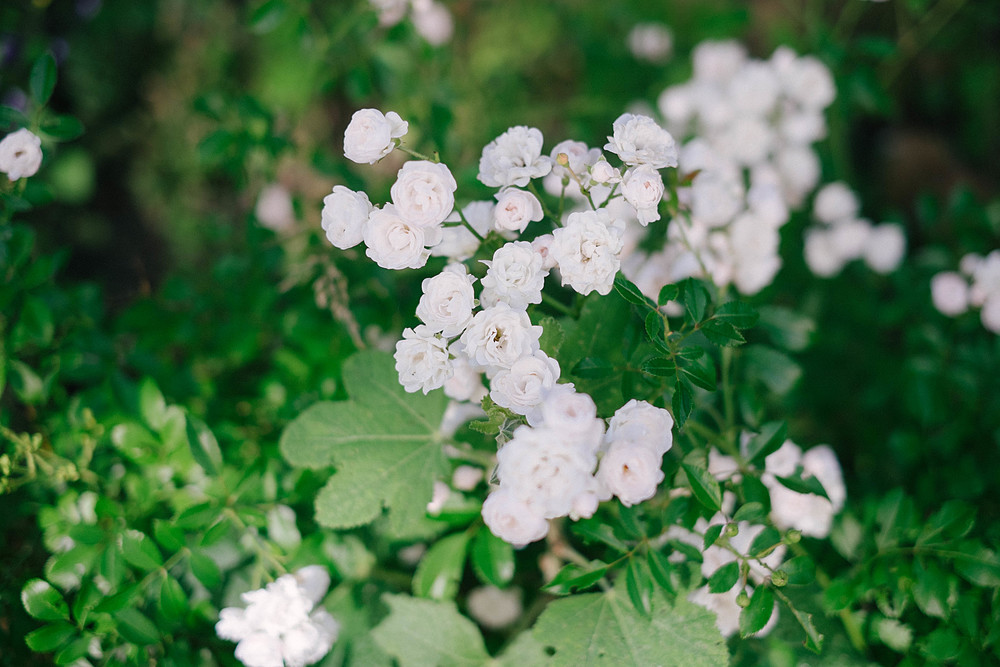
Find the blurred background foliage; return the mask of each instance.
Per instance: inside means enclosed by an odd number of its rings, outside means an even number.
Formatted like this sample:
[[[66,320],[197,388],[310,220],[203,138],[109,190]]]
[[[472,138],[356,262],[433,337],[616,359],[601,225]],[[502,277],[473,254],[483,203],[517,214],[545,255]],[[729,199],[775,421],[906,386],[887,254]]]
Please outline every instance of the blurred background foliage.
[[[396,111],[411,123],[407,143],[425,153],[437,151],[453,169],[465,196],[487,196],[475,179],[481,147],[513,124],[540,127],[549,146],[568,137],[601,146],[613,120],[630,105],[652,106],[662,88],[690,77],[689,50],[705,39],[740,38],[754,56],[767,57],[780,43],[821,58],[835,74],[839,97],[828,113],[831,137],[820,146],[825,181],[845,180],[861,194],[864,216],[903,223],[909,239],[908,261],[888,278],[852,266],[832,281],[813,278],[800,258],[806,216],[795,217],[783,234],[784,269],[757,301],[788,307],[807,317],[794,388],[767,408],[787,417],[797,442],[832,442],[844,466],[853,509],[900,486],[924,516],[950,497],[978,505],[982,536],[1000,541],[1000,390],[1000,343],[971,316],[948,320],[930,307],[928,279],[968,252],[1000,247],[1000,3],[994,0],[688,1],[462,0],[447,2],[457,29],[446,46],[430,46],[407,21],[383,29],[367,2],[239,1],[15,0],[0,5],[0,103],[22,106],[31,63],[48,50],[58,59],[59,82],[50,107],[81,120],[86,132],[75,141],[50,148],[31,197],[37,208],[21,216],[36,239],[6,239],[4,291],[5,354],[16,355],[34,375],[10,365],[0,403],[5,427],[51,435],[46,445],[71,460],[89,423],[80,412],[85,405],[110,429],[129,410],[126,387],[151,377],[168,400],[209,423],[230,462],[280,461],[275,445],[282,426],[318,398],[338,396],[340,362],[360,344],[398,335],[419,296],[413,272],[374,272],[357,251],[332,254],[318,232],[320,200],[338,182],[385,200],[400,160],[398,153],[364,171],[342,159],[342,134],[353,111],[364,106]],[[65,479],[44,490],[29,485],[0,499],[4,558],[0,599],[0,646],[0,661],[29,665],[19,638],[36,625],[21,610],[17,592],[48,558],[34,515],[66,489]],[[675,58],[660,66],[634,59],[625,43],[630,28],[642,20],[666,23],[673,32]],[[277,232],[263,227],[253,213],[259,193],[270,183],[280,183],[293,196],[295,225]],[[316,485],[307,477],[293,482],[284,501],[309,518]],[[749,376],[743,400],[748,410],[761,401]],[[110,471],[116,459],[97,456],[90,469]],[[13,248],[24,246],[32,259],[15,263]]]

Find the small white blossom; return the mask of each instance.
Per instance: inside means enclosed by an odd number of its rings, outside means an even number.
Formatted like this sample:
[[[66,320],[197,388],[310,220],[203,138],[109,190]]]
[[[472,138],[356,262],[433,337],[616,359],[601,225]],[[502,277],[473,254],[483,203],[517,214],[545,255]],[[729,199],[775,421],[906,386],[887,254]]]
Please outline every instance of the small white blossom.
[[[863,251],[863,257],[867,265],[874,271],[881,274],[887,274],[898,268],[905,254],[906,244],[906,238],[901,225],[884,223],[871,228],[867,244]]]
[[[403,219],[392,204],[386,204],[382,209],[373,209],[363,232],[363,239],[367,247],[366,255],[383,268],[390,269],[417,268],[424,266],[430,254],[426,246],[433,246],[441,239],[442,231],[440,227],[420,227]]]
[[[535,252],[530,243],[523,241],[506,243],[495,252],[492,259],[482,261],[488,268],[486,275],[481,280],[482,285],[481,302],[484,307],[489,307],[501,302],[506,303],[515,309],[526,309],[528,305],[541,302],[544,280],[548,273],[543,267],[544,259],[539,253]]]
[[[433,333],[427,326],[419,326],[415,329],[406,328],[403,332],[403,339],[397,342],[395,354],[395,367],[399,375],[400,382],[407,392],[421,391],[425,394],[434,389],[441,388],[454,372],[451,363],[446,341],[440,335]]]
[[[662,457],[672,446],[672,436],[673,418],[667,410],[653,406],[647,402],[633,399],[616,411],[610,420],[606,437],[607,441],[626,440],[639,442],[649,447],[658,455]]]
[[[648,165],[640,165],[627,170],[623,178],[621,192],[627,202],[635,208],[637,217],[641,225],[645,226],[652,222],[660,219],[658,208],[664,193],[664,186],[660,172]]]
[[[995,293],[988,298],[983,304],[980,313],[980,318],[984,328],[993,333],[1000,334],[1000,294]]]
[[[254,211],[255,216],[264,227],[277,231],[285,230],[294,225],[295,215],[292,200],[288,190],[275,182],[264,187],[259,194]]]
[[[411,16],[416,32],[430,44],[434,46],[441,46],[450,40],[454,31],[454,23],[451,14],[444,5],[433,0],[413,0],[413,12]]]
[[[491,381],[490,396],[496,404],[509,409],[518,414],[525,415],[541,404],[560,376],[560,368],[558,362],[539,350],[532,355],[522,357],[513,363],[510,369],[505,369],[498,372]]]
[[[540,221],[543,217],[542,206],[538,199],[530,192],[514,188],[505,188],[495,195],[498,202],[493,212],[494,225],[500,232],[509,231],[523,232],[530,222]]]
[[[502,488],[491,493],[483,503],[482,514],[485,523],[496,536],[518,548],[541,539],[548,533],[548,521],[535,510],[508,489]]]
[[[16,181],[21,178],[33,176],[40,167],[43,157],[40,138],[27,129],[22,128],[5,136],[0,142],[0,172],[6,173],[10,181]]]
[[[817,192],[813,204],[813,215],[818,221],[829,224],[833,224],[842,220],[856,218],[860,209],[860,204],[856,194],[847,184],[837,181],[825,185]]]
[[[493,371],[511,367],[513,363],[523,356],[529,356],[539,349],[538,341],[542,331],[541,326],[533,326],[525,311],[512,309],[508,304],[501,302],[496,305],[482,310],[476,313],[460,339],[469,358],[477,365]]]
[[[588,394],[577,391],[572,383],[556,384],[547,393],[539,409],[531,412],[527,416],[529,424],[536,427],[546,427],[566,438],[573,440],[578,448],[589,456],[595,456],[601,444],[605,431],[605,422],[597,417],[596,404]]]
[[[474,235],[463,225],[443,227],[441,241],[431,248],[431,255],[447,257],[454,261],[464,261],[475,254],[480,244],[480,239]],[[493,225],[493,212],[495,205],[492,201],[485,200],[471,202],[461,209],[462,213],[469,224],[481,237],[485,237]],[[447,218],[445,222],[460,222],[459,212],[455,211]]]
[[[329,241],[336,247],[342,249],[352,248],[363,241],[365,228],[370,215],[374,208],[365,192],[355,192],[341,185],[335,185],[331,193],[324,198],[320,222]]]
[[[345,131],[344,146],[345,157],[357,163],[374,163],[389,154],[395,147],[394,139],[400,138],[406,134],[409,125],[396,113],[391,111],[384,115],[377,109],[360,109],[353,114],[352,119]]]
[[[454,193],[457,188],[457,184],[446,164],[426,161],[409,161],[399,170],[396,181],[391,188],[391,198],[398,214],[408,222],[420,227],[428,227],[440,224],[451,214],[454,208]]]
[[[942,314],[954,317],[965,312],[969,306],[969,287],[966,279],[960,274],[956,272],[940,272],[933,277],[930,284],[933,304]]]
[[[609,294],[613,285],[614,277],[620,267],[620,253],[623,247],[622,234],[618,221],[611,219],[610,214],[602,209],[597,211],[576,212],[569,215],[564,226],[554,231],[550,252],[559,269],[563,286],[569,284],[576,292],[586,295],[595,290],[602,295]]]
[[[625,113],[613,122],[613,135],[609,137],[605,149],[617,155],[625,164],[632,165],[647,164],[656,169],[677,166],[678,160],[677,146],[671,134],[661,127],[650,117]]]
[[[522,126],[516,126],[509,129],[484,147],[480,161],[478,180],[490,187],[499,187],[510,186],[525,187],[531,179],[543,177],[550,172],[552,165],[550,158],[541,155],[543,138],[539,129]]]
[[[468,465],[460,465],[454,470],[452,478],[452,485],[456,490],[465,491],[473,491],[484,478],[484,471],[480,468]]]
[[[642,443],[625,440],[613,441],[602,459],[596,476],[599,481],[627,507],[651,498],[656,492],[659,483],[663,481],[664,475],[661,469],[662,457],[652,448]]]
[[[443,482],[439,481],[435,481],[433,486],[432,499],[426,504],[426,513],[432,516],[438,516],[441,512],[445,503],[451,494],[451,490],[449,486]]]
[[[455,358],[452,359],[453,376],[446,380],[443,388],[445,395],[456,401],[468,401],[478,404],[489,392],[483,384],[482,372],[473,366],[471,361],[465,355],[460,352],[461,344],[456,341],[450,349]]]
[[[450,264],[440,274],[422,280],[422,295],[416,308],[416,315],[432,332],[441,332],[444,337],[453,337],[461,334],[472,319],[475,300],[473,285],[475,277],[469,274],[463,264]]]
[[[673,36],[668,27],[658,23],[640,23],[633,26],[626,38],[629,50],[636,59],[643,60],[656,64],[661,64],[669,60],[673,47]]]
[[[481,586],[470,591],[467,600],[468,612],[481,626],[494,630],[499,630],[507,627],[514,623],[520,616],[523,610],[521,599],[521,590],[517,588],[502,589],[492,586]]]

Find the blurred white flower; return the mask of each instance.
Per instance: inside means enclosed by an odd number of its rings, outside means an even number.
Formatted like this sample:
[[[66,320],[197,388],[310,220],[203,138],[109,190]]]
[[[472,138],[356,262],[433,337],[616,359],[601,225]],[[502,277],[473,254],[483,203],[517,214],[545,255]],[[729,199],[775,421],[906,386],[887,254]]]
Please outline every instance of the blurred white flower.
[[[43,157],[40,138],[26,128],[22,128],[5,136],[0,142],[0,172],[6,173],[10,181],[16,181],[21,178],[33,176],[40,167]]]
[[[345,132],[344,143],[344,153],[347,158],[357,163],[374,163],[389,154],[395,147],[394,139],[400,138],[406,134],[409,125],[396,113],[391,111],[385,114],[376,109],[360,109],[355,112]]]

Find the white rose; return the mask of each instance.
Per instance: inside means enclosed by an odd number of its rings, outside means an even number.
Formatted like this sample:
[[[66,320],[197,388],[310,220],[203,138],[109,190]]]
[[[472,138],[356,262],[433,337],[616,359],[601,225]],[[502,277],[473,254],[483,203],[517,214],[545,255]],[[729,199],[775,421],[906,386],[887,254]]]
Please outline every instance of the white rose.
[[[552,167],[552,161],[541,153],[543,138],[539,129],[515,125],[484,147],[480,161],[478,180],[490,187],[518,186],[525,187],[531,179],[542,177],[549,173]]]
[[[403,339],[397,342],[394,357],[400,383],[407,392],[421,391],[425,394],[444,385],[445,381],[452,376],[453,371],[447,346],[447,341],[424,326],[419,326],[415,329],[406,328],[403,332]]]
[[[543,259],[542,268],[548,271],[555,267],[555,261],[550,252],[551,245],[554,239],[553,234],[544,234],[535,238],[531,243],[533,251],[540,255]]]
[[[543,218],[541,203],[532,193],[515,188],[505,188],[495,195],[498,203],[493,213],[494,224],[499,231],[512,231],[523,232],[530,222],[539,221]]]
[[[782,84],[787,94],[798,103],[809,109],[823,109],[829,106],[836,97],[836,87],[830,70],[818,59],[812,56],[803,56],[792,61],[783,76]]]
[[[691,192],[691,210],[692,216],[702,223],[711,227],[717,227],[729,223],[742,210],[744,201],[744,191],[740,182],[719,172],[706,171],[699,173],[692,183]]]
[[[816,275],[820,277],[830,277],[836,274],[843,268],[845,261],[834,245],[831,230],[814,228],[806,231],[804,250],[804,254],[807,266]]]
[[[542,302],[541,294],[548,271],[543,268],[544,259],[539,253],[535,252],[530,243],[523,241],[506,243],[495,252],[492,259],[482,261],[488,268],[486,275],[482,279],[481,303],[486,308],[501,302],[505,302],[515,309],[526,309],[529,304]]]
[[[612,167],[608,161],[602,156],[598,161],[594,163],[590,169],[591,180],[596,184],[613,184],[621,182],[622,176],[620,170]]]
[[[454,24],[451,14],[445,6],[432,0],[414,0],[412,19],[416,32],[433,46],[441,46],[450,40],[454,31]]]
[[[346,249],[356,246],[363,241],[365,228],[374,208],[365,192],[355,192],[341,185],[335,185],[331,193],[324,198],[320,222],[329,241],[337,248]]]
[[[605,149],[616,154],[625,163],[629,165],[647,164],[654,168],[675,167],[678,163],[678,153],[676,144],[671,134],[657,124],[653,119],[646,116],[625,113],[613,122],[613,135],[609,137]]]
[[[454,210],[454,193],[457,188],[457,184],[446,164],[423,161],[409,161],[399,170],[396,181],[391,188],[391,199],[401,217],[416,226],[427,227],[441,224]]]
[[[43,158],[40,138],[27,129],[22,128],[4,137],[0,142],[0,172],[6,173],[10,181],[16,181],[23,177],[33,176],[39,169]]]
[[[362,109],[355,112],[345,132],[344,145],[344,156],[357,163],[374,163],[389,154],[395,147],[394,139],[405,136],[409,125],[396,113],[391,111],[384,115],[376,109]]]
[[[295,215],[292,200],[288,190],[279,184],[269,184],[262,189],[258,197],[254,211],[255,216],[264,227],[277,231],[285,230],[294,225]]]
[[[366,254],[382,268],[390,269],[419,268],[425,265],[430,253],[425,246],[434,245],[441,239],[441,228],[437,227],[424,228],[412,224],[400,217],[392,204],[387,204],[381,209],[374,209],[371,213],[367,224],[364,229],[363,238],[367,247]]]
[[[673,48],[673,36],[668,27],[658,23],[638,23],[628,33],[626,40],[630,51],[638,60],[644,60],[656,64],[662,64],[668,60]]]
[[[559,268],[563,285],[569,284],[575,291],[585,295],[595,290],[602,295],[608,294],[613,286],[614,277],[620,267],[620,252],[623,246],[621,226],[605,210],[571,213],[568,217],[565,226],[554,230],[550,253]]]
[[[692,54],[694,78],[707,81],[724,82],[735,76],[747,59],[746,50],[742,44],[733,40],[724,41],[704,41],[697,45]]]
[[[900,264],[905,254],[906,244],[906,237],[900,225],[889,223],[883,223],[872,228],[866,245],[863,251],[863,256],[866,264],[874,271],[881,274],[886,274],[895,270]]]
[[[539,540],[545,537],[548,531],[548,521],[538,514],[522,500],[516,497],[511,491],[502,488],[491,493],[483,503],[482,514],[485,523],[496,536],[518,548]]]
[[[542,331],[541,327],[532,325],[525,310],[514,310],[507,304],[502,302],[476,313],[460,339],[468,356],[475,364],[493,371],[511,367],[513,363],[523,356],[529,356],[539,349],[538,341]]]
[[[930,285],[933,304],[941,313],[953,317],[963,313],[969,308],[969,287],[965,278],[957,272],[940,272],[933,277]]]
[[[601,460],[596,478],[627,507],[651,498],[656,492],[658,485],[665,477],[661,469],[662,457],[658,455],[654,449],[641,443],[623,440],[613,442]]]
[[[860,210],[859,200],[853,190],[845,183],[838,181],[824,185],[816,194],[813,204],[813,215],[818,221],[829,224],[833,224],[842,220],[855,218]]]
[[[628,440],[639,442],[651,447],[661,457],[672,447],[672,435],[673,419],[668,411],[654,406],[645,401],[633,399],[616,411],[610,420],[606,437],[607,441]]]
[[[664,193],[664,186],[660,172],[648,165],[640,165],[627,170],[622,181],[622,194],[627,202],[635,208],[638,220],[643,227],[652,222],[660,219],[658,208]]]
[[[807,193],[813,189],[820,180],[820,164],[818,156],[810,148],[801,146],[787,146],[776,155],[775,159],[786,200],[791,207],[798,207]]]
[[[513,363],[511,368],[502,370],[491,380],[490,396],[496,404],[509,409],[518,414],[525,415],[541,403],[560,377],[560,368],[557,361],[549,357],[539,349],[533,355],[522,357]]]
[[[993,333],[1000,334],[1000,293],[995,293],[986,299],[982,306],[980,313],[980,319],[985,329]]]
[[[451,485],[457,490],[462,491],[473,491],[484,478],[484,471],[480,468],[468,465],[459,465],[453,472]]]
[[[596,404],[588,394],[576,391],[572,383],[556,384],[548,390],[540,406],[526,415],[530,425],[537,427],[546,427],[551,431],[575,442],[578,450],[589,456],[596,456],[604,435],[605,423],[596,416]]]
[[[446,267],[440,274],[423,280],[421,285],[422,295],[416,308],[416,315],[434,332],[441,332],[444,337],[453,337],[461,334],[472,319],[472,312],[475,305],[475,297],[473,287],[476,278],[468,273],[464,265],[453,264]]]

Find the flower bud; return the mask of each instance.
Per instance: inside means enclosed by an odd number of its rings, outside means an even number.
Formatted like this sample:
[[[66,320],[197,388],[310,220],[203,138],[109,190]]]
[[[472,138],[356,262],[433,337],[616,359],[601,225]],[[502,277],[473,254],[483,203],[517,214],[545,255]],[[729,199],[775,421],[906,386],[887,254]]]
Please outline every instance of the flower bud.
[[[784,541],[788,544],[795,544],[801,541],[801,531],[794,529],[790,529],[785,535]]]
[[[727,538],[731,538],[737,536],[739,532],[738,524],[734,522],[730,522],[725,526],[724,533]]]
[[[773,572],[771,576],[771,581],[775,586],[780,587],[785,586],[788,582],[788,576],[786,572],[782,570],[778,570]]]
[[[560,165],[565,167],[569,165],[569,156],[565,153],[559,153],[556,157],[556,162]]]
[[[736,604],[741,608],[745,608],[750,604],[750,599],[745,589],[740,591],[736,598]]]

